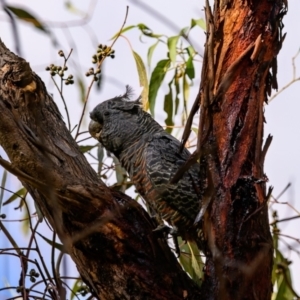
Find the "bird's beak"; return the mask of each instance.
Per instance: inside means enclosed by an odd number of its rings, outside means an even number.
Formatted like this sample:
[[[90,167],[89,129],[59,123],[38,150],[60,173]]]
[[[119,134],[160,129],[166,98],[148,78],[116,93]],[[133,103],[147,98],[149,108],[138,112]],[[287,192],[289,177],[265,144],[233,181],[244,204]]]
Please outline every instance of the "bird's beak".
[[[89,124],[89,132],[91,136],[98,140],[99,140],[101,133],[102,128],[101,124],[92,120],[91,120]]]

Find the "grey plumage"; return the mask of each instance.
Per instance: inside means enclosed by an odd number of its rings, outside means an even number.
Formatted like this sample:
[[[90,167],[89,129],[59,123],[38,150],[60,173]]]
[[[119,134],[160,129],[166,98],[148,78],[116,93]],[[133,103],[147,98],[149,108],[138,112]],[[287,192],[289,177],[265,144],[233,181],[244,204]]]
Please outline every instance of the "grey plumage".
[[[185,173],[180,181],[174,185],[168,183],[182,164],[189,158],[190,154],[186,148],[179,154],[180,142],[168,133],[146,112],[142,110],[139,100],[134,101],[130,101],[130,89],[128,86],[124,95],[110,99],[96,106],[90,114],[91,121],[89,130],[92,136],[99,140],[102,145],[116,156],[128,173],[137,190],[151,208],[170,224],[178,229],[179,234],[185,239],[195,239],[195,235],[199,228],[195,229],[194,222],[200,209],[201,189],[199,181],[199,164],[195,164]]]

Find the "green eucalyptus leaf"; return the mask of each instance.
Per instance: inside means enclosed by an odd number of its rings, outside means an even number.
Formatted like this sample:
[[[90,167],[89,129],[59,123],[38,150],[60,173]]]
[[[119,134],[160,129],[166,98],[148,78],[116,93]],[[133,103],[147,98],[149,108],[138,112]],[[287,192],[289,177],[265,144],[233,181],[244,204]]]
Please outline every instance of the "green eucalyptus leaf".
[[[186,67],[185,72],[187,75],[191,80],[195,78],[195,71],[193,63],[193,58],[190,56],[187,61],[186,63]]]
[[[194,19],[192,19],[191,22],[191,28],[195,27],[197,25],[204,30],[206,30],[206,23],[204,19],[201,18],[196,20]]]
[[[175,100],[175,110],[174,114],[177,115],[178,111],[179,103],[180,103],[179,99],[180,89],[180,84],[178,76],[177,77],[175,73],[174,84],[175,82],[175,89],[176,93]]]
[[[146,25],[142,23],[138,23],[140,24],[137,24],[137,27],[142,31],[149,32],[147,33],[152,33],[152,30]]]
[[[149,93],[149,88],[146,70],[145,66],[142,59],[141,58],[134,50],[133,53],[133,54],[136,64],[139,77],[140,86],[144,87],[143,88],[142,95],[141,93],[142,99],[143,109],[147,111],[149,108],[149,103],[148,99]]]
[[[180,34],[178,35],[182,36],[186,36],[188,31],[190,30],[190,27],[188,26],[186,27],[185,27],[180,30]]]
[[[70,300],[71,300],[75,299],[76,295],[81,289],[82,285],[82,280],[80,279],[76,279],[78,280],[75,280],[73,287],[72,287]]]
[[[154,34],[152,30],[149,27],[142,23],[139,23],[137,26],[141,31],[143,35],[144,35],[148,37],[157,38],[159,38],[163,35],[158,34]]]
[[[203,264],[200,258],[200,254],[198,249],[194,243],[187,242],[188,245],[190,249],[192,265],[194,271],[198,279],[203,277],[203,274],[201,270],[203,266]],[[196,257],[197,255],[198,259]]]
[[[118,35],[130,30],[137,27],[136,25],[132,25],[128,26],[124,28],[123,28],[121,32],[117,32],[110,40],[114,40]]]
[[[175,36],[168,38],[168,39],[167,43],[169,51],[169,56],[172,62],[174,63],[176,62],[177,50],[177,44],[179,37],[180,36]]]
[[[155,42],[150,48],[149,46],[147,58],[148,67],[150,67],[153,54],[155,49],[159,42],[159,40],[156,41],[158,42]]]
[[[285,300],[296,299],[294,293],[292,293],[290,289],[288,284],[283,275],[280,275],[282,278],[283,279],[279,281],[277,285],[278,287],[277,295],[276,296],[276,300]]]
[[[203,267],[203,263],[198,249],[196,244],[193,242],[189,242],[187,243],[183,242],[181,238],[179,236],[178,240],[180,247],[180,251],[181,251],[179,259],[180,263],[185,271],[189,274],[196,284],[200,285],[201,284],[203,277],[203,272],[201,271]]]
[[[32,24],[33,25],[38,29],[48,34],[49,34],[49,32],[45,25],[32,14],[28,12],[28,11],[18,7],[8,6],[5,7],[10,10],[14,15],[19,18],[19,19]]]
[[[158,62],[151,75],[149,89],[149,101],[150,111],[153,116],[154,116],[154,112],[156,97],[159,89],[170,65],[170,61],[169,59],[165,59]]]
[[[79,145],[79,150],[83,153],[85,153],[89,151],[98,145],[98,144],[94,145]]]
[[[65,252],[64,247],[62,244],[55,242],[53,244],[53,241],[47,238],[38,232],[36,230],[36,233],[50,245],[53,247],[54,247],[62,252]]]
[[[4,202],[3,201],[3,206],[8,204],[14,201],[19,198],[22,198],[24,196],[27,191],[23,186],[22,188],[18,190],[18,191],[14,193]]]
[[[4,193],[4,189],[2,189],[6,187],[5,186],[7,178],[7,171],[4,169],[1,182],[1,187],[4,187],[0,189],[0,211],[1,213],[1,209]]]
[[[165,94],[164,103],[164,110],[167,114],[167,118],[165,120],[165,124],[168,126],[174,126],[173,115],[173,100],[172,87],[171,87],[173,80],[169,83],[169,92],[166,96]],[[169,133],[171,133],[173,128],[171,127],[167,127],[166,130]]]
[[[189,56],[193,57],[196,53],[195,49],[191,46],[187,46],[189,47],[185,48],[187,51]]]

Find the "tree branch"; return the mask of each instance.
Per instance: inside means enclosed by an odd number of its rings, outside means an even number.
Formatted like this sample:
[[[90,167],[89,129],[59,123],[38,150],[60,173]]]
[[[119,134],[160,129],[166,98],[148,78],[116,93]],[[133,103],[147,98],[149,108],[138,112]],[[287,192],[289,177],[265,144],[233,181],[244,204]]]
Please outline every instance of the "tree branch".
[[[157,239],[152,232],[156,226],[139,204],[124,194],[111,190],[98,178],[67,129],[56,106],[41,80],[30,68],[28,63],[8,50],[0,40],[0,143],[9,157],[11,164],[2,161],[3,165],[16,174],[32,196],[64,245],[66,252],[72,257],[82,277],[98,299],[168,299],[199,298],[199,289],[181,268],[165,240]]]

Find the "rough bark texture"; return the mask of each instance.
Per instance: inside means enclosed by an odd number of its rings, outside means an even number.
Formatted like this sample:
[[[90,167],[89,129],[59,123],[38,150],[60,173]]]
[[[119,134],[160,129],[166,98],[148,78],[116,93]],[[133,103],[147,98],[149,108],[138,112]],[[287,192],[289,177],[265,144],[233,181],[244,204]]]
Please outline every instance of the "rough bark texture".
[[[279,0],[233,1],[222,1],[216,0],[213,15],[207,3],[206,9],[207,23],[207,36],[200,94],[201,106],[201,118],[199,128],[199,152],[206,163],[209,173],[207,199],[203,200],[210,203],[204,218],[204,231],[207,242],[205,277],[202,287],[202,296],[206,299],[270,299],[272,291],[271,277],[273,252],[272,239],[269,228],[266,185],[266,177],[263,169],[264,159],[271,137],[267,139],[265,148],[263,144],[263,125],[264,121],[263,108],[272,87],[277,89],[276,78],[276,58],[283,40],[281,33],[281,19],[285,12],[284,2]]]
[[[0,164],[17,176],[28,190],[63,243],[66,250],[75,262],[82,277],[99,299],[181,299],[185,296],[190,299],[199,299],[199,289],[186,274],[180,266],[164,240],[157,239],[152,231],[156,226],[146,213],[135,201],[123,194],[112,191],[100,180],[83,155],[67,129],[54,102],[47,92],[43,83],[38,76],[31,71],[29,64],[9,51],[0,40],[0,143],[10,158],[11,164],[0,158]]]

